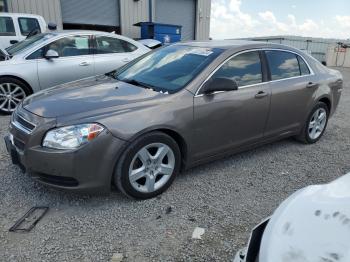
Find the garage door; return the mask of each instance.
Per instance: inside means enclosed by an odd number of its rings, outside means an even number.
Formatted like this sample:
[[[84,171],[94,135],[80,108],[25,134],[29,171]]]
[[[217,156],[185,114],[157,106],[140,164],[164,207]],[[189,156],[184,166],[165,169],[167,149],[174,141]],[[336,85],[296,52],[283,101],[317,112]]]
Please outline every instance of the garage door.
[[[62,14],[63,23],[74,24],[104,25],[109,26],[119,26],[119,0],[61,0],[61,4]]]
[[[156,0],[155,5],[155,22],[169,24],[182,25],[182,40],[193,40],[195,37],[195,28],[196,6],[196,0]]]

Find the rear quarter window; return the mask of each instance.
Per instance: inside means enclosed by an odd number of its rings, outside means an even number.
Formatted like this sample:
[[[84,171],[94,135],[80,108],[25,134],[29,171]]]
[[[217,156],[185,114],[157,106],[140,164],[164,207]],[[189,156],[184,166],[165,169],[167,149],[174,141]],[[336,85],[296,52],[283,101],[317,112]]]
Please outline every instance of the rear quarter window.
[[[310,71],[306,63],[303,58],[302,58],[299,56],[297,56],[300,68],[300,71],[301,75],[309,75],[310,73]]]

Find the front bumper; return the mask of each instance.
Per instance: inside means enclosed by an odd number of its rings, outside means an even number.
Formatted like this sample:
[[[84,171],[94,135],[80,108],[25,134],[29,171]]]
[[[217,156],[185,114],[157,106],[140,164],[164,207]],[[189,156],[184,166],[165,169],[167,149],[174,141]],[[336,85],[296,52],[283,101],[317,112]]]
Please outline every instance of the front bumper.
[[[41,183],[60,189],[80,192],[95,193],[101,193],[110,191],[112,177],[115,165],[126,143],[126,142],[114,137],[110,132],[106,131],[102,132],[96,139],[85,145],[75,150],[58,150],[46,148],[41,146],[41,142],[45,133],[48,129],[42,130],[40,125],[32,134],[26,134],[10,123],[9,135],[5,137],[5,141],[7,149],[12,159],[12,163],[19,166],[25,172]]]

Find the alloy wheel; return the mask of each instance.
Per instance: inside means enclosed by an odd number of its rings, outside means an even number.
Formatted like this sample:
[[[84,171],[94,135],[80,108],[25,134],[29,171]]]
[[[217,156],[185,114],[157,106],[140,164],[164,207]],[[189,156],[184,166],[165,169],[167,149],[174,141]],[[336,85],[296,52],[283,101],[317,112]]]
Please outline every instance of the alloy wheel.
[[[0,85],[0,111],[9,112],[9,113],[14,111],[17,106],[26,96],[26,94],[22,87],[14,83],[3,83],[1,84]]]
[[[164,186],[171,177],[173,173],[175,166],[175,157],[174,153],[170,147],[165,144],[161,143],[152,143],[141,148],[136,154],[131,162],[129,169],[129,181],[133,188],[139,192],[146,193],[151,193],[158,190]]]
[[[323,108],[318,108],[313,114],[310,120],[308,128],[308,133],[310,138],[314,140],[320,137],[320,136],[324,130],[325,127],[327,122],[327,113],[325,109]]]

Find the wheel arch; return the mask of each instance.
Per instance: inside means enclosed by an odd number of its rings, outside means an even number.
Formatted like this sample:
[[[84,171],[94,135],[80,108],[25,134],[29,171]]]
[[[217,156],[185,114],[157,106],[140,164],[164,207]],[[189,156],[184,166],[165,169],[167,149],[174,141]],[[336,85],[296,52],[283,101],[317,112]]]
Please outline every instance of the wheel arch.
[[[187,163],[188,151],[188,146],[185,138],[180,134],[181,133],[173,128],[161,126],[156,126],[158,127],[149,128],[138,133],[129,140],[132,141],[146,134],[154,132],[161,132],[166,134],[175,140],[175,141],[179,147],[181,154],[181,169],[184,169]]]
[[[11,75],[2,75],[1,74],[0,79],[5,78],[12,78],[22,82],[22,83],[26,85],[26,86],[30,92],[30,94],[29,95],[34,93],[34,92],[30,84],[22,78],[17,76]]]
[[[329,112],[331,112],[332,108],[331,99],[329,97],[325,96],[323,97],[321,97],[318,101],[318,102],[322,102],[326,104],[328,108]]]

